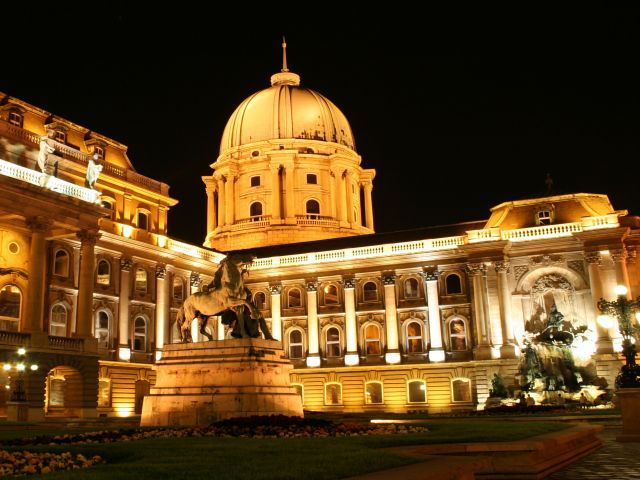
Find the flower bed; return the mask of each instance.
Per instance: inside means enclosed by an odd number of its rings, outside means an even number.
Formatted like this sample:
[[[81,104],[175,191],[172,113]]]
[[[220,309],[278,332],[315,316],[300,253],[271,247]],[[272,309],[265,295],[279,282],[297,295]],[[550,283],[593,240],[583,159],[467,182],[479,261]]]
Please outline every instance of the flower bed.
[[[305,419],[298,417],[281,416],[256,416],[219,421],[206,427],[142,429],[126,429],[54,436],[38,436],[31,438],[16,439],[5,442],[4,446],[81,444],[117,442],[161,438],[208,437],[276,438],[311,437],[330,437],[416,433],[429,431],[428,429],[420,426],[388,424],[340,423],[317,419]]]
[[[93,464],[104,463],[104,461],[101,457],[96,455],[89,459],[80,454],[74,456],[68,452],[60,454],[47,453],[19,452],[8,452],[0,449],[0,477],[11,476],[18,476],[32,474],[46,474],[54,471],[67,470],[72,470],[91,467]]]

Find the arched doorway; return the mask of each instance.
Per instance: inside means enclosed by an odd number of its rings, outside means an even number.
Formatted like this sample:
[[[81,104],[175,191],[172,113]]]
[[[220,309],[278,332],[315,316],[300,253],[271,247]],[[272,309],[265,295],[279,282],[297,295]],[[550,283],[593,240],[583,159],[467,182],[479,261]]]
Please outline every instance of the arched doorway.
[[[77,369],[67,366],[57,366],[50,370],[46,376],[45,385],[45,416],[76,417],[80,417],[82,412],[83,384],[82,377]]]

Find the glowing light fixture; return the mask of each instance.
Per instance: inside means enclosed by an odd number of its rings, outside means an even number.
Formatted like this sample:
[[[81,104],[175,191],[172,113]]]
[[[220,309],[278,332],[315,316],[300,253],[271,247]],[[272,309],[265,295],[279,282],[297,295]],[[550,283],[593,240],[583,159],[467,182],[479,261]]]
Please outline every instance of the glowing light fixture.
[[[37,364],[34,364],[30,366],[30,369],[33,371],[37,371],[39,367],[38,366]]]
[[[344,358],[345,364],[347,366],[359,365],[359,361],[358,354],[346,354]]]
[[[306,363],[307,367],[319,367],[321,362],[320,361],[320,357],[318,356],[308,356],[306,359]]]
[[[130,407],[118,407],[116,410],[118,418],[119,417],[128,417],[132,415],[132,410],[134,410]]]
[[[122,235],[127,238],[130,238],[132,234],[134,228],[128,225],[123,225],[122,228]]]
[[[389,352],[385,354],[385,360],[387,364],[395,364],[400,363],[401,359],[400,353],[398,352]]]
[[[613,319],[608,315],[598,315],[597,320],[600,325],[604,328],[608,329],[612,327],[613,327],[614,323]]]
[[[4,364],[3,366],[3,370],[6,371],[7,371],[11,369],[11,365],[9,364]]]
[[[126,347],[120,347],[118,351],[118,358],[121,360],[125,361],[129,361],[131,357],[131,353],[130,348]]]
[[[624,296],[627,294],[628,290],[624,285],[617,285],[614,290],[615,294],[619,296],[621,295]]]
[[[17,350],[18,355],[25,355],[26,353],[26,349],[22,347]]]

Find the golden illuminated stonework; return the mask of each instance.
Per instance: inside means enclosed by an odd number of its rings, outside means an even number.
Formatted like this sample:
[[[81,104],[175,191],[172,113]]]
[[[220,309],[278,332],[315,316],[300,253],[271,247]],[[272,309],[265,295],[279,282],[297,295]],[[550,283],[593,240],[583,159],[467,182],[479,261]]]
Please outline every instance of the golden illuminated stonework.
[[[215,170],[212,176],[203,177],[208,197],[208,221],[205,245],[224,251],[373,233],[374,229],[371,195],[375,170],[362,168],[350,126],[344,114],[327,98],[312,90],[300,87],[300,76],[289,71],[283,53],[283,69],[271,77],[271,87],[255,93],[242,102],[230,117],[223,134],[218,159],[210,166]]]

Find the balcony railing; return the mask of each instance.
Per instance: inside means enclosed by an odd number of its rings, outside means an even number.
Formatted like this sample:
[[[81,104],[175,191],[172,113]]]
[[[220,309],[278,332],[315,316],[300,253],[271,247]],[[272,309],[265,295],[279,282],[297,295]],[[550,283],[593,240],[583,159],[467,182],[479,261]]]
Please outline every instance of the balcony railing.
[[[103,175],[107,175],[125,180],[163,194],[168,195],[168,185],[135,172],[107,162],[103,162]],[[10,124],[4,121],[0,121],[0,133],[18,140],[34,144],[34,148],[38,146],[40,142],[40,136],[34,133],[19,127]],[[62,157],[85,165],[88,163],[89,155],[62,143],[54,141],[56,145],[56,151],[60,153]]]
[[[0,159],[0,174],[9,177],[13,178],[35,185],[40,186],[59,193],[91,203],[96,203],[101,192],[79,186],[74,184],[46,174],[20,166],[10,162]]]
[[[254,216],[237,220],[230,228],[233,231],[248,229],[259,228],[270,225],[271,215],[261,215],[259,216]]]
[[[582,232],[582,223],[578,222],[570,223],[532,227],[512,230],[502,232],[502,239],[514,242],[563,237],[571,236],[573,233]]]
[[[296,215],[296,223],[299,225],[310,225],[319,226],[338,227],[339,223],[338,221],[329,216],[323,216],[312,214],[305,215]]]

